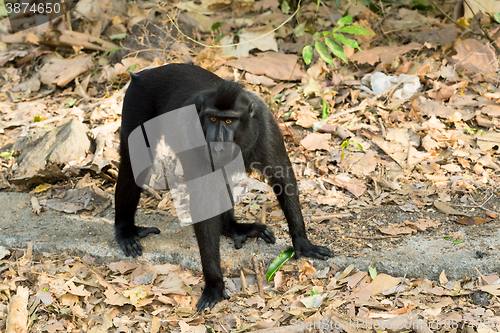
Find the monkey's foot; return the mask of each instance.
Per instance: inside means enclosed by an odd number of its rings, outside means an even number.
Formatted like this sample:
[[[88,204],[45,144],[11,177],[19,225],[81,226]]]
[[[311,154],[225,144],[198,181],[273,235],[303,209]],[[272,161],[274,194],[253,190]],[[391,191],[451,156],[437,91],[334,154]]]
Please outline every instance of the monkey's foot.
[[[201,297],[198,301],[196,306],[199,313],[203,312],[207,308],[213,308],[213,306],[223,299],[230,299],[224,289],[224,285],[222,283],[222,288],[218,287],[218,288],[213,287],[211,288],[205,287]]]
[[[320,246],[312,244],[307,238],[298,238],[293,241],[295,255],[297,258],[301,256],[316,258],[325,260],[329,257],[335,256],[331,250],[324,246]]]
[[[120,247],[126,256],[132,256],[134,257],[141,256],[143,248],[140,243],[139,239],[144,237],[151,233],[159,234],[160,232],[159,228],[149,227],[145,227],[129,226],[127,227],[121,227],[116,229],[116,239]]]
[[[240,223],[232,222],[228,228],[223,230],[223,235],[227,236],[232,238],[236,249],[240,249],[242,245],[248,238],[259,237],[263,239],[267,243],[275,243],[276,240],[272,229],[265,225],[257,223],[250,224],[248,223]]]

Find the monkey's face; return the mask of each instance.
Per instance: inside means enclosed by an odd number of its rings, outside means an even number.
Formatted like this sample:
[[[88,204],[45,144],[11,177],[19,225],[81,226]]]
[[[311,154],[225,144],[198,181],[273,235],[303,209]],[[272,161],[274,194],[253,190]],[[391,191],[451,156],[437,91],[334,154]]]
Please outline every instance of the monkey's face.
[[[222,111],[212,108],[208,108],[204,110],[202,118],[202,125],[207,143],[209,143],[210,151],[214,165],[225,165],[235,158],[236,154],[240,151],[236,148],[237,142],[234,141],[239,137],[238,130],[241,124],[241,114],[232,110],[226,110]]]

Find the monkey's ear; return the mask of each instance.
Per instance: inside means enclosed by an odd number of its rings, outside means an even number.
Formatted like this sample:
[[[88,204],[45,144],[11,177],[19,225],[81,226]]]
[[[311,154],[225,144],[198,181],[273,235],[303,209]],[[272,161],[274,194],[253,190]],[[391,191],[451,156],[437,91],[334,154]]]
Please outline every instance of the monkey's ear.
[[[196,98],[195,103],[196,107],[198,111],[199,112],[200,112],[205,104],[206,100],[206,96],[205,94],[201,94]]]
[[[255,117],[257,108],[257,105],[253,101],[249,103],[249,109],[250,115],[251,117]]]

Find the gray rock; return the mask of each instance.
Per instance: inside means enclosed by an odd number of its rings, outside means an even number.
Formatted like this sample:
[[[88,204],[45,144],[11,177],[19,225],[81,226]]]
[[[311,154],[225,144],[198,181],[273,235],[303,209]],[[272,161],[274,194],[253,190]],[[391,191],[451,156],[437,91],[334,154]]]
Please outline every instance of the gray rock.
[[[51,130],[34,134],[20,139],[14,144],[14,150],[20,149],[21,153],[18,159],[18,167],[14,171],[11,180],[14,183],[36,183],[56,179],[65,178],[60,168],[54,168],[54,165],[62,167],[69,162],[84,157],[91,144],[87,134],[89,130],[87,126],[75,119],[71,119],[70,121]]]

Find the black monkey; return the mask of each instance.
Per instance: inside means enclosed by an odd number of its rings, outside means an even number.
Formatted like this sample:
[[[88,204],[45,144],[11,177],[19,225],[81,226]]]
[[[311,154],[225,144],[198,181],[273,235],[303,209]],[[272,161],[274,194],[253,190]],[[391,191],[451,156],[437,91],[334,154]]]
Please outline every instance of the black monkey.
[[[127,256],[141,256],[142,248],[139,239],[151,233],[159,233],[160,229],[135,226],[134,217],[142,189],[134,181],[127,138],[133,130],[147,121],[167,112],[186,106],[195,104],[204,134],[207,142],[233,142],[240,148],[246,170],[258,170],[269,180],[287,220],[290,234],[296,255],[324,259],[334,255],[327,247],[314,245],[308,240],[301,210],[296,179],[284,143],[280,128],[264,101],[255,94],[244,90],[241,84],[224,80],[212,73],[197,66],[184,64],[170,64],[159,67],[144,70],[136,74],[131,73],[132,81],[124,97],[120,138],[121,142],[120,153],[121,159],[115,197],[115,230],[117,242]],[[223,298],[227,299],[220,266],[220,251],[219,247],[221,234],[232,238],[236,248],[240,248],[248,237],[259,237],[268,243],[275,243],[275,238],[271,228],[261,224],[236,223],[233,209],[222,214],[195,224],[194,228],[200,250],[205,286],[201,297],[197,304],[198,311],[202,311],[207,307],[212,307]]]

